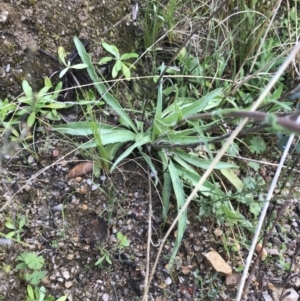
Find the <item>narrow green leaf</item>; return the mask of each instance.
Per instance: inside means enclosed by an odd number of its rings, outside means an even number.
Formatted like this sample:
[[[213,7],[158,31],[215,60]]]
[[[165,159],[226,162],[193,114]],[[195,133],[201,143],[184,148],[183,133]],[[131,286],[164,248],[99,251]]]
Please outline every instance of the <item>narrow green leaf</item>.
[[[60,61],[66,66],[67,66],[65,59],[66,55],[67,57],[65,50],[62,46],[59,46],[58,49],[58,56]]]
[[[88,65],[86,64],[81,64],[83,63],[79,64],[73,65],[70,67],[73,69],[84,69],[88,67]]]
[[[105,259],[105,255],[101,257],[96,261],[95,265],[101,265],[101,264],[104,260]]]
[[[120,162],[125,158],[131,154],[134,149],[150,142],[151,140],[149,136],[143,136],[139,139],[140,138],[136,138],[136,142],[126,149],[116,160],[110,170],[110,174],[113,171],[118,164]]]
[[[119,59],[120,57],[119,51],[116,46],[108,44],[108,43],[103,42],[102,45],[104,49],[112,54],[117,58],[115,59]]]
[[[175,150],[176,155],[187,162],[188,163],[192,165],[200,168],[207,169],[210,165],[212,161],[213,160],[205,159],[200,159],[196,154],[192,153],[188,153],[182,150],[178,150]],[[224,162],[220,162],[213,168],[216,169],[222,169],[235,168],[239,168],[236,165]]]
[[[158,126],[161,121],[162,107],[162,82],[160,82],[158,88],[158,94],[157,98],[156,109],[154,119],[154,124],[152,134],[152,141],[155,141],[156,137],[161,134],[160,130]],[[164,64],[162,64],[162,69],[164,69]]]
[[[36,287],[37,291],[39,295],[39,300],[37,301],[43,301],[45,300],[46,292],[46,288],[43,286],[39,287],[41,288]]]
[[[52,83],[50,79],[47,77],[46,77],[44,81],[45,88],[46,87],[51,88],[52,87]]]
[[[69,68],[65,68],[60,72],[59,77],[60,78],[61,78],[68,72]]]
[[[35,122],[36,118],[36,116],[35,112],[32,112],[29,116],[27,120],[27,125],[30,127],[32,127]]]
[[[22,88],[27,99],[31,99],[33,96],[32,88],[31,87],[27,81],[25,80],[23,80],[22,84]]]
[[[120,60],[127,60],[131,58],[138,58],[139,55],[136,53],[126,53],[122,55],[121,54]]]
[[[75,36],[74,41],[75,45],[82,62],[88,65],[87,70],[88,73],[93,82],[98,92],[103,98],[107,104],[119,114],[126,124],[126,126],[131,128],[134,132],[138,132],[137,131],[136,127],[131,119],[124,110],[116,99],[109,93],[108,93],[106,88],[104,84],[102,84],[98,77],[96,73],[90,57],[88,53],[86,51],[79,39]]]
[[[235,173],[235,171],[238,169],[221,169],[221,172],[226,178],[237,190],[238,191],[242,191],[244,184],[243,183]]]
[[[13,238],[17,232],[13,231],[10,232],[5,235],[5,238]]]
[[[116,63],[113,67],[112,72],[112,77],[115,78],[117,77],[115,76],[117,76],[119,71],[118,70],[117,65]]]
[[[168,167],[170,174],[171,179],[173,188],[174,191],[176,196],[177,206],[178,212],[184,206],[185,200],[185,195],[182,183],[179,177],[176,169],[171,160]],[[171,256],[169,262],[169,268],[171,268],[174,262],[174,260],[180,247],[183,236],[185,230],[187,218],[187,214],[186,209],[181,215],[178,221],[177,234],[175,242]]]
[[[61,81],[56,85],[55,90],[52,96],[52,97],[55,101],[57,99],[60,92],[62,88],[62,83]]]
[[[15,228],[14,224],[11,222],[9,221],[5,223],[5,228],[6,226],[9,230],[10,229],[14,230]]]
[[[178,175],[186,182],[193,187],[195,187],[199,181],[201,177],[198,172],[197,172],[191,168],[191,166],[186,163],[186,166],[181,166],[174,163],[174,165],[177,171]],[[199,192],[200,192],[205,196],[209,197],[213,195],[214,199],[218,199],[223,198],[226,196],[222,190],[218,188],[215,184],[210,183],[209,181],[205,181],[201,187],[199,188]],[[181,163],[184,164],[184,161]]]
[[[59,298],[55,301],[63,301],[67,300],[67,296],[63,296]]]
[[[99,123],[97,127],[99,132],[100,132],[101,138],[103,145],[105,145],[113,143],[122,142],[135,141],[136,137],[135,133],[129,130],[116,127],[106,124],[101,124]],[[71,135],[84,136],[93,135],[92,124],[89,122],[75,122],[62,125],[54,125],[53,128],[57,131],[62,134],[67,134]]]
[[[26,218],[24,217],[22,218],[20,218],[19,224],[18,228],[20,229],[24,228],[23,227],[26,223]]]
[[[156,175],[154,183],[155,183],[156,186],[158,183],[158,179],[157,172],[156,168],[153,163],[150,156],[143,152],[141,147],[139,147],[138,146],[139,152],[142,156],[145,161],[148,165],[151,171],[154,175]]]
[[[129,81],[131,78],[131,73],[129,68],[124,64],[122,64],[122,71],[124,75],[125,78]]]
[[[103,57],[99,62],[100,65],[105,64],[113,60],[115,58],[111,57]]]
[[[168,158],[165,152],[166,151],[159,151],[158,154],[162,162],[163,178],[162,197],[163,206],[162,211],[163,218],[164,222],[167,218],[167,215],[169,211],[170,203],[170,199],[172,188],[172,183],[170,175],[168,168]]]
[[[31,285],[28,285],[27,288],[27,294],[30,299],[35,300],[34,291]]]

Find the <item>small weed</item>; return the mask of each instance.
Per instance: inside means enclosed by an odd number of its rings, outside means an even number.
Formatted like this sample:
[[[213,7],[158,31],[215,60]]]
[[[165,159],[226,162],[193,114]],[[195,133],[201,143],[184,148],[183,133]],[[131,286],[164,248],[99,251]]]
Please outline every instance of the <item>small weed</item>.
[[[17,108],[15,112],[15,116],[22,118],[23,116],[27,116],[26,121],[28,126],[31,127],[33,126],[39,116],[43,116],[50,120],[60,120],[61,118],[57,111],[58,109],[67,108],[72,105],[65,103],[57,101],[57,98],[62,87],[62,83],[60,82],[56,85],[54,93],[48,93],[51,88],[53,87],[50,79],[45,77],[44,86],[38,93],[34,93],[32,88],[29,83],[25,80],[23,81],[22,86],[25,95],[17,99],[18,104]]]
[[[69,59],[67,63],[65,59],[67,57],[67,53],[66,55],[64,48],[60,46],[58,49],[58,55],[60,60],[66,68],[60,71],[59,78],[61,78],[71,69],[83,69],[87,67],[87,65],[82,63],[74,65],[71,65],[71,61]]]
[[[12,219],[8,219],[5,224],[6,228],[13,230],[5,235],[6,238],[12,238],[16,239],[17,242],[21,242],[21,235],[23,232],[24,231],[23,228],[25,226],[26,222],[26,218],[24,217],[20,217],[17,222],[18,223],[14,223]]]
[[[105,262],[106,262],[111,265],[112,264],[111,257],[110,253],[114,250],[120,250],[124,248],[124,247],[128,247],[130,244],[130,242],[127,237],[120,232],[118,232],[117,235],[117,246],[113,247],[112,250],[108,251],[104,249],[102,249],[101,247],[100,252],[102,256],[96,261],[95,265],[102,267]]]
[[[127,247],[130,245],[130,241],[128,240],[127,236],[124,235],[120,232],[117,233],[117,238],[119,242],[119,246],[120,248]]]
[[[47,273],[46,271],[41,270],[43,267],[44,263],[44,259],[42,256],[38,256],[35,252],[25,252],[23,253],[17,257],[17,261],[21,261],[21,263],[17,264],[16,268],[19,269],[24,270],[25,275],[25,279],[33,285],[38,285],[39,282],[44,278]]]
[[[101,251],[100,251],[102,256],[96,261],[95,265],[101,267],[102,267],[102,265],[106,262],[111,265],[112,263],[109,252],[105,251],[107,250],[101,249]]]
[[[99,62],[100,65],[105,64],[111,61],[115,61],[115,63],[112,70],[112,77],[115,78],[118,74],[120,71],[128,81],[131,77],[130,67],[131,68],[135,69],[134,65],[126,61],[129,59],[138,57],[138,53],[126,53],[122,55],[121,56],[118,49],[116,46],[108,44],[104,42],[105,43],[102,43],[103,48],[114,56],[115,57],[103,57]]]
[[[52,296],[47,296],[46,298],[46,289],[44,286],[38,287],[33,288],[31,285],[28,285],[27,288],[27,297],[26,301],[65,301],[67,298],[67,296],[63,296],[55,300],[56,299]]]

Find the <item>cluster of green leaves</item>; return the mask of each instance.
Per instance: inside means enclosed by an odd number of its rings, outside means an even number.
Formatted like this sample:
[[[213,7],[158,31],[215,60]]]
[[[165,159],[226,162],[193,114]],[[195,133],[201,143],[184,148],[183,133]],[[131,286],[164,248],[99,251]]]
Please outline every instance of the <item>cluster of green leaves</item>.
[[[19,217],[16,222],[15,224],[12,219],[8,219],[5,223],[5,227],[11,230],[12,230],[4,236],[7,238],[12,238],[16,239],[17,242],[21,242],[21,235],[23,232],[24,231],[23,228],[25,226],[26,222],[26,218],[24,217]]]
[[[74,122],[63,125],[53,126],[57,131],[63,134],[80,136],[95,135],[96,131],[101,140],[95,139],[81,147],[83,148],[98,147],[100,142],[100,156],[108,161],[115,161],[109,167],[109,172],[113,171],[121,161],[128,157],[132,152],[137,150],[147,163],[153,175],[157,175],[154,182],[158,183],[158,169],[151,156],[145,152],[145,146],[155,149],[161,165],[159,169],[163,171],[163,188],[162,192],[163,206],[163,216],[166,220],[170,204],[171,191],[175,192],[178,211],[183,205],[186,199],[184,187],[193,188],[198,182],[201,176],[201,169],[205,169],[209,166],[212,157],[203,159],[191,148],[187,148],[191,145],[197,145],[201,142],[205,144],[208,140],[203,133],[204,129],[215,123],[207,124],[197,120],[188,122],[186,128],[177,127],[181,122],[198,113],[213,109],[218,107],[224,96],[222,89],[216,89],[200,98],[180,97],[177,88],[173,86],[176,96],[173,103],[163,110],[163,86],[159,83],[156,105],[152,124],[148,127],[141,121],[133,121],[114,96],[108,92],[106,86],[99,80],[89,55],[85,50],[79,39],[75,38],[75,44],[82,61],[88,66],[87,70],[97,90],[107,105],[119,115],[120,126],[114,126],[100,122]],[[242,215],[234,210],[226,194],[212,182],[206,181],[199,191],[201,197],[211,198],[215,203],[220,203],[218,214],[225,216],[234,223],[238,222],[249,229],[253,226]],[[186,225],[186,213],[179,220],[175,247],[172,256],[173,260],[180,244]],[[221,170],[238,168],[234,163],[219,162],[215,168]],[[115,159],[116,152],[126,143],[128,147]]]
[[[23,252],[25,253],[21,253],[17,258],[18,259],[16,260],[21,262],[15,267],[18,269],[23,270],[24,274],[26,280],[33,285],[38,285],[41,280],[46,276],[47,272],[43,270],[42,269],[44,264],[44,260],[43,256],[39,256],[34,252]]]
[[[67,296],[63,296],[55,300],[56,299],[52,296],[46,296],[46,289],[44,286],[38,287],[34,287],[34,288],[30,285],[28,285],[27,288],[27,297],[26,301],[63,301],[67,300]]]
[[[18,124],[22,119],[27,123],[28,127],[32,127],[39,118],[43,116],[49,120],[60,120],[61,118],[57,111],[57,110],[70,107],[72,104],[56,101],[62,87],[62,83],[60,82],[54,87],[53,86],[51,81],[49,78],[45,78],[44,82],[44,86],[39,92],[35,93],[29,83],[25,79],[22,84],[24,95],[19,97],[15,102],[9,102],[6,98],[4,101],[0,100],[0,121],[5,129],[11,129],[15,137],[21,136],[17,129],[11,126]],[[53,87],[55,91],[50,93],[49,90]]]
[[[115,78],[118,74],[120,71],[128,81],[131,79],[131,73],[130,69],[135,69],[135,66],[129,62],[127,62],[127,60],[133,58],[137,58],[139,54],[135,53],[127,53],[120,55],[118,48],[116,46],[108,44],[104,42],[102,45],[104,49],[113,55],[113,57],[103,57],[99,62],[100,65],[105,64],[109,62],[114,61],[114,64],[112,70],[112,77]]]
[[[71,65],[71,63],[69,59],[67,63],[66,60],[67,55],[64,48],[61,45],[58,49],[58,53],[59,59],[63,65],[66,67],[60,72],[59,77],[60,78],[61,78],[71,69],[84,69],[88,66],[85,64],[80,63],[75,65]]]
[[[96,261],[95,265],[101,267],[103,264],[105,262],[109,264],[112,264],[110,253],[111,253],[113,249],[109,252],[104,249],[100,249],[101,257]],[[120,232],[118,232],[117,235],[118,245],[117,243],[116,249],[120,250],[125,247],[128,247],[130,244],[130,242],[127,237]]]

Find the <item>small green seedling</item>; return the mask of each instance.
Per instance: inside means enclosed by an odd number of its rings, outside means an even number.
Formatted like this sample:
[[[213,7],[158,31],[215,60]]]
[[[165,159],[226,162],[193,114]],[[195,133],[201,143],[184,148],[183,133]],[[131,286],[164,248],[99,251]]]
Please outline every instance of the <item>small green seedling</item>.
[[[31,285],[28,285],[27,288],[27,297],[26,301],[54,301],[55,299],[53,298],[55,297],[51,296],[46,297],[46,289],[44,286],[38,287],[33,288]],[[56,299],[56,301],[65,301],[67,298],[67,296],[63,296],[57,299]]]
[[[95,265],[99,265],[101,267],[104,262],[106,262],[110,264],[112,264],[109,253],[107,251],[103,250],[101,250],[101,254],[102,256],[96,261]]]
[[[100,65],[107,63],[111,61],[115,60],[115,63],[112,70],[112,77],[115,78],[118,74],[121,71],[126,79],[130,81],[131,75],[131,73],[129,68],[136,68],[129,62],[125,61],[131,58],[137,58],[139,54],[135,53],[126,53],[122,55],[121,56],[118,49],[116,46],[108,44],[104,42],[105,43],[102,43],[103,48],[114,56],[115,57],[103,57],[99,62]]]
[[[69,60],[68,60],[67,64],[65,59],[67,55],[63,47],[61,45],[58,49],[58,55],[60,60],[64,65],[67,68],[65,68],[60,72],[59,77],[60,78],[61,78],[71,69],[84,69],[89,65],[81,63],[75,65],[71,65],[71,61]]]
[[[124,235],[120,232],[117,233],[117,238],[119,242],[119,246],[122,248],[123,247],[128,247],[130,245],[130,241],[128,240],[127,236]]]
[[[23,228],[26,223],[26,218],[24,217],[20,217],[20,219],[15,223],[11,220],[13,219],[8,219],[5,224],[6,228],[13,230],[5,235],[6,238],[14,238],[19,242],[21,242],[21,235],[24,230],[23,229]]]
[[[20,255],[17,258],[18,261],[21,261],[21,263],[17,264],[16,268],[19,269],[23,269],[25,272],[25,279],[31,283],[33,285],[38,285],[39,282],[46,276],[47,272],[42,270],[41,270],[44,264],[44,259],[42,256],[38,256],[35,252],[25,252]]]

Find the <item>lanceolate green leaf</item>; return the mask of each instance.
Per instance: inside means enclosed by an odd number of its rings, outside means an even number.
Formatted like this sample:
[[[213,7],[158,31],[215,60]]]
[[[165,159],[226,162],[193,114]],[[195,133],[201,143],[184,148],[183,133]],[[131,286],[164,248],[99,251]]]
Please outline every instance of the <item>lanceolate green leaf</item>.
[[[174,163],[174,165],[176,168],[177,172],[183,180],[193,187],[195,187],[199,181],[201,177],[201,174],[192,169],[190,165],[182,166],[179,165]],[[214,199],[217,199],[225,197],[225,196],[224,192],[215,185],[209,182],[210,181],[205,181],[203,185],[200,187],[199,192],[206,196],[213,196]]]
[[[111,45],[107,43],[103,42],[102,45],[104,49],[112,54],[117,58],[115,59],[119,59],[120,57],[119,51],[117,47],[113,45]]]
[[[145,144],[150,142],[151,140],[149,136],[142,136],[142,134],[140,138],[138,137],[136,138],[136,142],[132,145],[126,149],[126,151],[117,158],[110,170],[110,172],[112,172],[118,164],[120,162],[125,158],[131,154],[135,148],[142,146]]]
[[[171,160],[168,167],[170,174],[170,175],[172,182],[173,189],[175,193],[177,203],[177,207],[178,211],[182,208],[185,202],[185,195],[182,183],[179,177],[176,169],[172,162]],[[187,213],[185,210],[184,212],[180,217],[178,221],[177,234],[173,250],[169,262],[169,266],[171,267],[177,254],[179,247],[180,247],[183,236],[185,230],[187,218]]]
[[[168,168],[168,158],[164,150],[158,152],[158,154],[162,162],[163,181],[162,196],[163,207],[162,210],[163,219],[166,220],[170,205],[170,199],[172,187],[172,184],[170,174]]]
[[[125,122],[127,127],[129,127],[135,132],[137,132],[136,126],[116,99],[109,93],[108,93],[106,88],[104,84],[102,84],[98,77],[96,73],[90,57],[88,53],[86,51],[80,40],[76,37],[74,39],[75,46],[81,59],[84,64],[87,64],[87,71],[95,86],[98,92],[103,98],[107,104],[117,112],[122,118]]]
[[[147,163],[151,171],[155,176],[155,180],[154,181],[155,185],[157,185],[158,181],[157,171],[152,161],[150,156],[147,154],[143,152],[141,147],[138,147],[140,153],[144,159]]]
[[[178,149],[179,150],[175,150],[175,154],[180,158],[184,160],[188,163],[197,167],[201,168],[206,169],[210,166],[211,162],[211,160],[207,159],[201,159],[197,156],[195,154],[189,153],[183,151]],[[224,162],[220,162],[213,168],[216,169],[221,169],[238,168],[236,165]]]
[[[160,121],[161,123],[162,105],[162,83],[159,83],[158,90],[158,96],[156,106],[156,110],[154,119],[153,123],[154,123],[152,134],[152,140],[154,141],[156,137],[160,134],[161,134],[159,127]],[[164,63],[162,66],[162,70],[164,67]]]
[[[124,64],[122,64],[122,71],[124,75],[124,77],[128,80],[130,80],[131,76],[131,73],[129,68]]]
[[[31,99],[33,95],[31,86],[29,84],[26,80],[23,80],[22,84],[22,88],[24,92],[26,98]]]
[[[137,58],[138,56],[138,54],[136,53],[126,53],[122,55],[121,54],[120,60],[127,60],[131,58]]]
[[[136,134],[129,130],[120,128],[105,124],[98,124],[98,129],[100,133],[103,145],[119,142],[123,142],[134,141],[136,137]],[[52,126],[55,130],[62,134],[67,134],[81,136],[87,136],[93,134],[92,125],[90,122],[75,122],[73,123],[69,123],[64,125],[60,125]]]

